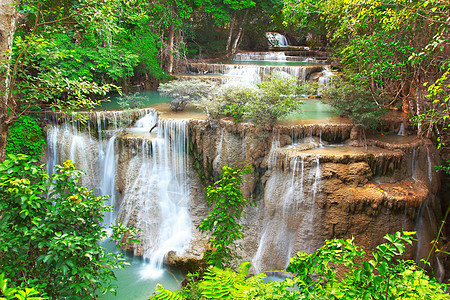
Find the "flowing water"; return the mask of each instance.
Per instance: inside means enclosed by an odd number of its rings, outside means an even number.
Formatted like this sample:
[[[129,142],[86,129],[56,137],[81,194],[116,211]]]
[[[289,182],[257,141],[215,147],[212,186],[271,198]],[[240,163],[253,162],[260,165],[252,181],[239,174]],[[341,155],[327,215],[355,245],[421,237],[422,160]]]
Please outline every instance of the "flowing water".
[[[288,42],[285,36],[279,33],[273,32],[266,32],[266,34],[265,35],[268,41],[270,46],[275,47],[282,47],[289,46]]]
[[[314,234],[312,230],[313,224],[316,198],[320,190],[321,173],[319,159],[317,158],[307,162],[302,158],[295,157],[288,162],[289,168],[284,170],[280,168],[280,158],[277,153],[280,146],[279,133],[275,132],[268,160],[270,175],[265,188],[263,226],[261,235],[256,253],[252,259],[252,263],[257,273],[266,270],[282,270],[286,268],[293,253],[294,244],[297,242],[298,236],[301,236],[302,249],[296,249],[305,252],[315,251],[311,243]],[[296,231],[301,228],[301,235]]]
[[[157,278],[169,286],[179,287],[179,283],[173,283],[172,277],[163,266],[163,256],[171,250],[181,253],[185,248],[191,237],[191,222],[188,210],[189,198],[188,183],[187,122],[180,120],[158,120],[156,112],[147,108],[138,112],[136,124],[128,130],[145,133],[150,137],[141,139],[135,155],[128,163],[127,168],[134,169],[133,181],[129,182],[119,202],[116,184],[119,160],[118,135],[121,125],[129,118],[129,114],[118,112],[98,112],[89,115],[89,121],[86,126],[77,121],[71,122],[58,120],[58,115],[49,115],[50,124],[47,131],[48,157],[48,170],[52,172],[56,164],[60,164],[68,159],[72,160],[78,168],[86,172],[81,179],[82,184],[94,190],[97,195],[112,195],[106,204],[114,206],[115,210],[105,215],[105,224],[114,224],[117,215],[122,224],[135,226],[140,229],[140,254],[143,258],[132,258],[132,266],[116,272],[120,279],[119,283],[121,287],[129,285],[130,280],[141,286],[139,289],[152,292]],[[119,288],[119,297],[114,299],[129,299],[126,292]],[[153,135],[148,134],[149,129],[158,122]],[[142,299],[133,295],[132,299]]]

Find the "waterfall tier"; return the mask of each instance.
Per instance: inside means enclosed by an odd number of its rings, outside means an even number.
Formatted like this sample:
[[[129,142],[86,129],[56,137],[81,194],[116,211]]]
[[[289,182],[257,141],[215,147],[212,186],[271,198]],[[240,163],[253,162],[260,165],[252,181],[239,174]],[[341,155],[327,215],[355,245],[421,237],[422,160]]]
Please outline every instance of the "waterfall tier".
[[[252,161],[253,174],[247,177],[243,190],[244,196],[254,198],[258,206],[246,210],[247,218],[244,222],[249,228],[240,244],[243,248],[240,254],[253,262],[254,271],[285,269],[289,258],[298,251],[311,252],[320,247],[325,239],[354,237],[364,249],[372,249],[383,240],[384,234],[402,230],[419,230],[419,250],[409,249],[408,258],[423,257],[435,233],[436,217],[431,212],[436,204],[438,174],[429,171],[431,166],[438,162],[433,160],[435,149],[425,141],[410,138],[370,137],[365,145],[356,147],[350,144],[360,144],[363,136],[354,136],[355,127],[350,124],[278,126],[271,132],[248,124],[235,125],[232,121],[222,120],[213,124],[203,121],[191,120],[191,145],[193,162],[201,171],[204,178],[216,177],[224,165],[239,166],[240,162]],[[201,215],[192,214],[193,222],[199,222]],[[202,197],[204,193],[197,191],[192,194],[194,198]]]
[[[86,113],[89,122],[83,123],[77,121],[65,122],[57,115],[47,116],[51,122],[47,130],[49,155],[48,160],[49,172],[56,163],[60,164],[70,158],[78,168],[86,172],[80,183],[91,188],[99,195],[112,195],[108,204],[115,206],[115,211],[104,218],[109,223],[114,223],[117,215],[117,221],[128,226],[134,226],[140,229],[138,237],[141,243],[132,246],[135,253],[148,259],[150,263],[146,276],[156,276],[160,274],[164,256],[169,251],[183,252],[190,240],[191,232],[191,222],[188,210],[190,198],[189,189],[188,150],[187,121],[179,120],[158,120],[157,113],[149,108],[133,112],[108,112]],[[137,132],[142,131],[142,136],[132,139],[122,138],[124,124],[136,123],[128,130]],[[157,122],[156,127],[150,135],[149,131]]]
[[[288,66],[278,65],[258,65],[236,64],[205,63],[204,63],[189,63],[188,68],[191,72],[201,74],[221,74],[234,78],[238,77],[253,78],[257,78],[263,80],[269,76],[278,72],[283,72],[298,79],[300,81],[304,81],[308,80],[311,74],[314,73],[321,72],[323,68],[320,64],[303,66],[301,65]]]

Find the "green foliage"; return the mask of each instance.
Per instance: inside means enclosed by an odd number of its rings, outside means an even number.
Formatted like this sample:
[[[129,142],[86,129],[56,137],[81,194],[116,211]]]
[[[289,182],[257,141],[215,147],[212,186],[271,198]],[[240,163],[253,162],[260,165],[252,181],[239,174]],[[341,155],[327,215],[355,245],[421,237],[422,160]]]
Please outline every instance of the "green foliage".
[[[137,93],[128,93],[130,94],[125,94],[119,98],[117,102],[122,109],[134,109],[138,108],[142,106],[142,101],[146,98],[143,96],[139,96],[139,94]]]
[[[448,160],[442,164],[438,166],[436,166],[436,169],[444,172],[448,174],[450,174],[450,160]]]
[[[45,138],[44,140],[42,129],[37,118],[30,116],[22,116],[17,120],[10,126],[7,142],[6,154],[25,154],[33,158],[38,160],[43,153],[45,145]]]
[[[374,94],[364,85],[356,85],[341,78],[336,78],[333,82],[333,86],[325,88],[323,91],[323,101],[334,107],[338,113],[348,116],[352,121],[356,124],[375,129],[381,124],[380,116],[381,117],[387,112],[377,103],[381,95]]]
[[[449,22],[450,6],[448,1],[441,0],[419,1],[398,0],[394,1],[388,0],[353,1],[347,0],[333,1],[303,0],[299,1],[285,0],[284,14],[288,24],[307,31],[321,29],[323,37],[326,33],[330,48],[342,64],[342,68],[350,82],[358,85],[362,84],[375,95],[379,91],[388,96],[383,99],[373,99],[374,104],[386,107],[402,107],[404,112],[411,113],[412,119],[418,126],[418,135],[430,137],[435,133],[438,137],[448,122],[443,119],[448,117],[448,68]]]
[[[8,300],[12,299],[25,300],[40,300],[44,298],[38,297],[38,292],[32,288],[25,288],[25,290],[19,290],[13,287],[14,288],[9,288],[7,287],[7,283],[8,279],[4,278],[4,273],[0,274],[0,300]]]
[[[237,272],[227,269],[210,268],[203,279],[197,285],[204,299],[351,299],[450,299],[447,293],[448,285],[438,283],[426,275],[424,270],[419,267],[412,261],[406,261],[399,258],[405,251],[405,245],[412,245],[414,232],[397,233],[385,235],[387,242],[377,246],[372,254],[372,258],[368,258],[363,250],[354,244],[353,239],[335,239],[325,242],[325,245],[310,254],[300,252],[295,256],[291,258],[287,271],[291,273],[291,277],[279,282],[263,282],[264,274],[260,274],[246,279],[249,263],[244,263]],[[183,299],[189,299],[189,293],[184,291],[178,294],[183,295]]]
[[[423,85],[427,87],[428,94],[426,96],[431,102],[426,112],[421,114],[417,114],[410,119],[415,124],[424,126],[429,138],[434,129],[439,135],[444,130],[448,130],[448,124],[450,112],[450,62],[448,62],[444,67],[445,71],[436,81],[430,84],[426,81]],[[438,149],[445,145],[439,136],[437,138],[438,143],[437,147]]]
[[[292,112],[300,109],[300,97],[307,89],[304,85],[298,86],[295,78],[287,77],[273,76],[267,81],[260,82],[253,85],[224,85],[221,90],[211,97],[203,100],[196,104],[199,107],[206,110],[213,115],[226,115],[234,117],[236,123],[244,119],[250,120],[259,125],[272,125],[279,119]]]
[[[164,288],[161,284],[157,284],[156,289],[152,297],[150,297],[150,299],[155,300],[182,300],[182,297],[179,295],[171,291]]]
[[[243,230],[248,227],[240,223],[241,219],[245,217],[243,209],[253,204],[251,201],[244,199],[240,187],[244,180],[242,178],[244,174],[251,174],[251,166],[247,165],[241,169],[236,169],[228,166],[224,166],[219,180],[213,186],[209,186],[206,191],[206,199],[208,204],[212,209],[198,227],[201,232],[206,232],[211,234],[209,242],[212,249],[206,250],[205,257],[209,265],[220,267],[224,267],[232,265],[234,259],[240,258],[235,251],[239,247],[235,242],[243,237]]]
[[[114,85],[93,82],[78,76],[69,76],[66,69],[61,67],[68,60],[70,60],[70,51],[58,49],[53,41],[49,40],[42,36],[38,35],[24,36],[26,37],[17,36],[14,42],[12,63],[14,70],[12,74],[13,82],[7,92],[11,93],[16,99],[20,101],[24,110],[26,111],[37,106],[47,106],[54,110],[73,110],[82,107],[93,107],[99,103],[92,96],[97,95],[105,96],[107,92],[113,89]],[[10,118],[15,114],[19,114],[17,107],[11,107],[10,114]]]
[[[122,254],[106,253],[97,242],[106,238],[107,234],[103,219],[104,212],[113,209],[103,204],[107,197],[95,197],[91,191],[77,184],[80,174],[69,160],[61,166],[57,166],[57,170],[50,178],[41,166],[35,166],[36,161],[24,155],[10,155],[0,166],[0,238],[0,264],[7,277],[13,279],[13,284],[22,289],[26,287],[34,288],[45,296],[55,299],[93,299],[99,294],[115,290],[113,268],[122,268],[127,263]],[[114,234],[112,238],[119,242],[122,234],[132,229],[118,225],[113,227]]]
[[[168,97],[174,99],[169,103],[169,107],[174,111],[182,111],[189,102],[202,100],[212,93],[216,86],[216,84],[214,83],[205,82],[200,80],[175,80],[167,83],[163,83],[159,86],[158,90],[163,96]]]
[[[58,61],[43,61],[43,64],[48,64],[48,67],[58,68],[62,72],[63,76],[71,79],[82,78],[86,80],[93,81],[99,84],[103,82],[112,83],[116,83],[132,76],[133,72],[139,61],[138,56],[131,51],[116,44],[112,45],[92,47],[75,44],[68,35],[55,35],[54,51],[59,51],[65,53],[65,59]]]
[[[122,43],[124,48],[138,56],[139,64],[137,67],[137,69],[144,73],[147,72],[152,76],[156,78],[163,78],[164,74],[160,64],[159,53],[158,49],[159,45],[158,36],[154,33],[147,27],[140,27],[133,30],[124,33],[124,37]]]
[[[266,276],[263,274],[257,275],[248,279],[246,279],[250,266],[250,262],[243,262],[240,266],[237,272],[230,269],[222,269],[215,267],[209,267],[201,281],[199,283],[199,289],[203,299],[252,299],[257,293],[257,284],[262,283],[262,279]]]

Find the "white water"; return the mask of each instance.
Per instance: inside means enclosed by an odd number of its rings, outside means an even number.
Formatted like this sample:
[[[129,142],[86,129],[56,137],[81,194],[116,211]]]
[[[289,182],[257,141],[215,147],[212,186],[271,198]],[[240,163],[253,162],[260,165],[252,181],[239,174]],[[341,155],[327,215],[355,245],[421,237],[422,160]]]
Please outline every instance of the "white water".
[[[116,198],[115,183],[118,154],[115,148],[115,144],[116,138],[114,134],[107,142],[106,151],[104,158],[101,162],[101,166],[100,189],[100,195],[104,196],[111,195],[107,204],[114,207],[116,202]],[[115,223],[115,215],[114,211],[110,211],[105,213],[105,217],[104,221],[107,225]]]
[[[310,252],[315,250],[312,243],[314,232],[313,228],[314,220],[315,202],[320,189],[320,180],[321,176],[320,165],[318,158],[307,161],[302,157],[294,157],[284,163],[289,165],[283,171],[280,167],[280,159],[277,152],[280,145],[278,132],[274,132],[274,136],[268,162],[270,174],[266,184],[264,199],[264,214],[262,222],[262,231],[257,250],[252,260],[252,264],[257,272],[274,269],[282,269],[286,268],[292,255],[293,249],[305,252]]]
[[[399,130],[397,134],[397,135],[402,136],[406,135],[405,134],[405,128],[404,123],[401,123]]]
[[[431,159],[429,150],[428,146],[426,147],[427,153],[427,157],[428,173],[428,178],[430,186],[432,183],[433,172],[432,174],[433,165]]]
[[[185,249],[191,238],[191,222],[188,210],[189,198],[188,182],[187,121],[174,121],[158,120],[157,137],[153,139],[143,139],[137,150],[137,155],[130,160],[130,170],[137,168],[136,174],[129,174],[134,178],[125,191],[118,214],[118,218],[121,223],[134,225],[142,231],[137,235],[141,242],[138,246],[140,254],[148,260],[148,266],[141,274],[143,278],[157,277],[162,274],[162,266],[164,255],[170,251],[175,251],[181,254]],[[136,123],[140,126],[151,125],[151,121],[145,122],[150,118],[146,116]]]
[[[324,66],[322,69],[322,75],[318,80],[319,85],[323,86],[324,87],[328,87],[332,86],[332,78],[335,76],[333,72],[331,71],[330,66]],[[321,94],[320,90],[319,93],[320,94]]]
[[[126,186],[120,208],[116,207],[115,211],[122,216],[122,223],[132,225],[142,229],[141,235],[143,254],[149,263],[142,273],[142,277],[156,277],[162,274],[162,261],[165,254],[171,250],[182,252],[191,238],[191,220],[188,212],[189,194],[188,190],[187,121],[173,121],[157,120],[157,114],[152,110],[146,109],[139,112],[140,118],[132,130],[147,132],[158,121],[155,140],[143,139],[137,150],[138,154],[130,160],[130,164],[126,167],[130,174],[126,181],[134,180]],[[72,160],[78,168],[86,172],[82,177],[81,184],[93,189],[97,195],[112,195],[106,204],[116,206],[116,180],[118,164],[117,139],[115,133],[126,114],[121,112],[97,112],[92,116],[98,130],[80,131],[81,125],[77,122],[59,124],[54,120],[47,133],[48,155],[48,168],[51,173],[55,164],[60,164],[68,159]],[[115,223],[116,212],[106,212],[105,224]],[[109,134],[105,135],[108,128],[114,128]],[[133,176],[133,169],[137,170]],[[127,210],[126,214],[122,208]]]
[[[279,33],[273,32],[266,32],[265,34],[270,46],[275,47],[282,47],[289,46],[288,42],[285,36]]]
[[[218,65],[216,70],[217,74],[223,74],[226,76],[233,78],[238,78],[239,81],[244,84],[262,80],[264,80],[274,74],[280,73],[284,73],[295,78],[300,81],[306,81],[307,72],[310,66],[284,66],[244,65],[235,65],[231,64],[229,65]]]
[[[238,53],[233,56],[233,60],[238,61],[285,61],[287,60],[286,56],[284,52],[246,52],[244,53]]]

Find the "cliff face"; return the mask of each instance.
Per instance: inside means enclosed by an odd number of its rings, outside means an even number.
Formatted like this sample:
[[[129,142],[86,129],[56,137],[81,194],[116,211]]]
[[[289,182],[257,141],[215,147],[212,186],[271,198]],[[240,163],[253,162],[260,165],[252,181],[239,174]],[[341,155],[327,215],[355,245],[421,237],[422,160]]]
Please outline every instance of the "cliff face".
[[[243,188],[244,196],[255,199],[256,207],[248,208],[245,222],[249,227],[240,243],[244,260],[251,260],[255,271],[282,269],[287,266],[289,257],[298,251],[311,252],[322,245],[325,239],[354,237],[358,244],[369,251],[383,241],[382,237],[387,233],[403,230],[414,230],[418,232],[418,246],[407,253],[408,258],[425,257],[429,250],[429,242],[436,237],[436,214],[440,214],[440,206],[436,196],[439,186],[439,179],[431,166],[439,163],[436,151],[428,142],[410,137],[368,137],[362,147],[348,146],[348,144],[362,145],[358,129],[349,124],[337,125],[315,125],[279,126],[272,130],[267,130],[247,124],[236,125],[231,121],[223,119],[218,121],[190,120],[190,139],[191,163],[205,182],[211,183],[218,175],[224,165],[239,167],[240,163],[251,162],[254,169]],[[195,191],[191,191],[191,212],[194,224],[198,224],[207,211],[202,202],[205,193],[197,187]],[[198,242],[205,238],[195,233]]]

